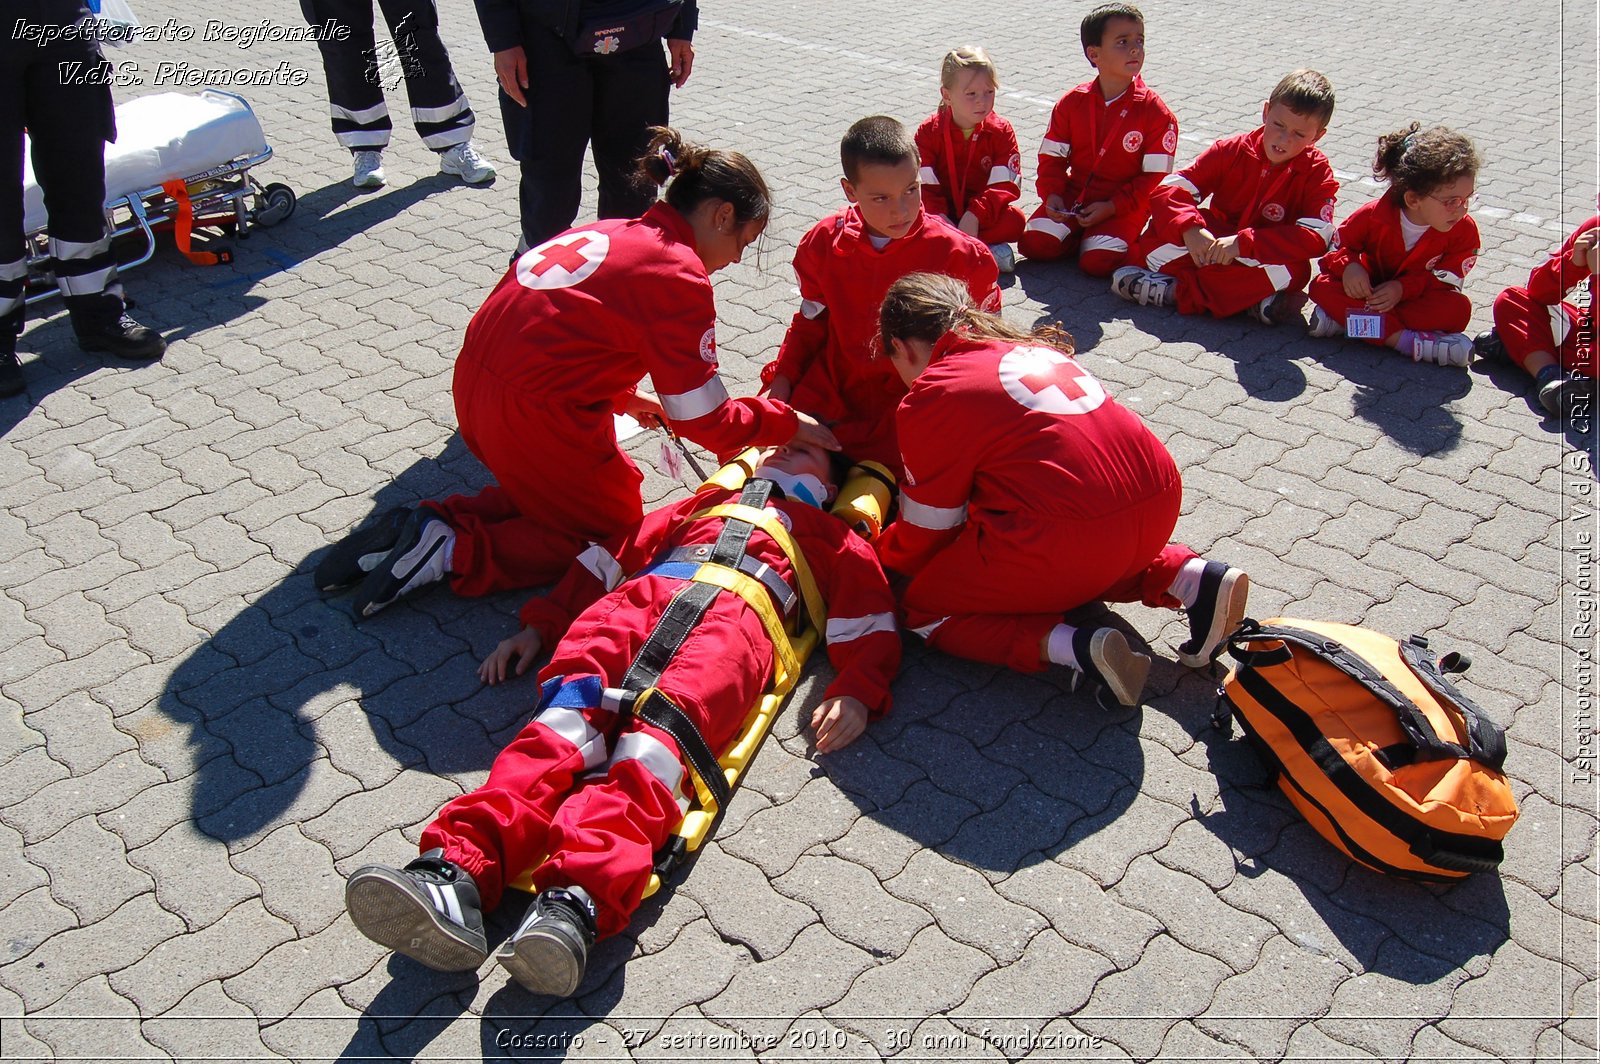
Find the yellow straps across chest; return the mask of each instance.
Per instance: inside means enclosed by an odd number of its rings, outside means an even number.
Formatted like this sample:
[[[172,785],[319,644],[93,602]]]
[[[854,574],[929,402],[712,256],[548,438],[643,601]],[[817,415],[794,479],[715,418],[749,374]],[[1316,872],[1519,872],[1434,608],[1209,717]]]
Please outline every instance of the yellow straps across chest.
[[[789,531],[779,519],[775,511],[760,509],[740,503],[732,503],[713,506],[693,514],[694,518],[717,517],[744,521],[762,530],[776,542],[790,562],[794,578],[810,623],[820,634],[826,631],[827,620],[826,607],[813,575],[801,551]]]

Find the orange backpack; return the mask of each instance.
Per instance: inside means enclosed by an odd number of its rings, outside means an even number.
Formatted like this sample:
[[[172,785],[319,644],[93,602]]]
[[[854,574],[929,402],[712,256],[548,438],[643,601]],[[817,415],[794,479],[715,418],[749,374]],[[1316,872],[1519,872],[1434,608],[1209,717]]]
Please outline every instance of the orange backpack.
[[[1217,724],[1228,727],[1224,702],[1275,775],[1284,794],[1322,836],[1353,859],[1377,871],[1412,879],[1446,881],[1497,868],[1503,857],[1502,841],[1519,813],[1502,767],[1507,752],[1502,730],[1448,680],[1445,673],[1465,671],[1469,660],[1451,653],[1437,663],[1425,653],[1427,640],[1414,635],[1405,643],[1361,627],[1280,617],[1260,624],[1248,619],[1227,645],[1236,662],[1220,690]]]

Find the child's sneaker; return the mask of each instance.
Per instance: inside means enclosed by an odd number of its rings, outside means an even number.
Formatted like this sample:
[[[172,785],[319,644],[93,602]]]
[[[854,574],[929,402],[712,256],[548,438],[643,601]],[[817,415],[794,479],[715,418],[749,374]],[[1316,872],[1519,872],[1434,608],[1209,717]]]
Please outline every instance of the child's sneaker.
[[[1112,273],[1111,290],[1122,299],[1145,306],[1166,307],[1173,302],[1176,278],[1137,266],[1130,265],[1119,268]]]
[[[1268,326],[1276,326],[1297,319],[1308,298],[1304,292],[1296,290],[1275,293],[1252,306],[1247,311],[1252,318]]]
[[[361,526],[344,538],[315,568],[313,576],[316,589],[324,592],[336,590],[356,584],[375,568],[396,544],[413,509],[403,506],[392,509]]]
[[[354,165],[353,185],[358,188],[375,188],[383,186],[385,182],[381,151],[371,150],[358,150],[353,153]]]
[[[1559,418],[1568,417],[1579,400],[1593,394],[1594,382],[1592,378],[1564,372],[1559,365],[1551,365],[1540,371],[1535,380],[1538,400],[1547,413]]]
[[[521,986],[533,993],[569,997],[576,991],[584,975],[588,949],[594,942],[596,931],[595,912],[592,900],[581,888],[548,888],[537,895],[518,930],[496,953],[495,958]]]
[[[477,969],[488,955],[478,890],[470,874],[451,861],[442,859],[442,849],[428,851],[401,870],[373,864],[358,869],[347,882],[345,893],[346,908],[356,928],[366,937],[438,971],[465,971]]]
[[[1187,610],[1191,637],[1177,648],[1179,662],[1192,667],[1203,667],[1213,659],[1224,642],[1241,624],[1246,614],[1249,586],[1247,574],[1222,562],[1208,560],[1201,575],[1197,601]]]
[[[1416,332],[1412,356],[1414,361],[1435,363],[1448,366],[1467,366],[1472,350],[1472,342],[1464,333]]]
[[[1002,243],[988,246],[994,258],[999,272],[1003,274],[1010,274],[1015,272],[1015,253],[1011,245]]]
[[[1472,343],[1473,351],[1481,358],[1489,361],[1505,363],[1510,362],[1510,358],[1498,333],[1494,328],[1475,337]]]
[[[458,176],[467,184],[472,185],[484,183],[495,177],[496,170],[492,163],[479,154],[472,143],[468,141],[440,153],[440,167],[442,173]]]
[[[1318,306],[1313,310],[1308,327],[1308,335],[1313,338],[1329,338],[1343,335],[1345,331],[1341,324],[1324,311],[1322,307]]]
[[[1072,649],[1079,666],[1072,683],[1073,691],[1085,680],[1109,693],[1119,705],[1129,707],[1138,705],[1151,665],[1151,657],[1133,651],[1120,631],[1110,628],[1091,629],[1079,628],[1073,632]]]
[[[394,545],[366,576],[356,594],[353,606],[358,617],[370,617],[402,596],[444,578],[448,571],[448,562],[456,541],[456,533],[448,523],[427,508],[418,508],[410,513]]]

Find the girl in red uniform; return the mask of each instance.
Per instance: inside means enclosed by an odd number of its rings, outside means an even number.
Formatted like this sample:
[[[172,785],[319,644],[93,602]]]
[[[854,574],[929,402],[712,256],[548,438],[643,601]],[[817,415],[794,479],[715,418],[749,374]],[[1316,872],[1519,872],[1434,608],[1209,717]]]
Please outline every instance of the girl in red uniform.
[[[402,595],[449,575],[454,592],[468,596],[552,582],[586,542],[604,539],[641,519],[640,471],[617,446],[612,413],[665,421],[683,436],[719,453],[794,439],[837,449],[832,433],[785,403],[765,398],[731,398],[717,370],[712,272],[737,261],[767,225],[771,199],[763,179],[745,155],[687,144],[674,130],[660,128],[640,164],[641,175],[666,188],[665,197],[638,219],[602,221],[566,232],[522,254],[470,322],[456,366],[453,389],[461,436],[497,481],[473,496],[460,495],[387,514],[347,538],[316,570],[317,585],[325,591],[362,581],[355,602],[357,616],[370,616]],[[658,396],[635,392],[647,374]]]
[[[1531,271],[1526,287],[1511,287],[1503,290],[1494,302],[1495,329],[1474,341],[1479,354],[1512,360],[1532,377],[1535,391],[1544,410],[1557,417],[1573,411],[1583,397],[1592,397],[1597,372],[1595,311],[1596,277],[1600,272],[1600,213],[1578,226],[1558,251]],[[1564,298],[1580,286],[1588,288],[1580,306]]]
[[[963,286],[941,275],[913,274],[892,285],[881,309],[881,344],[910,390],[896,413],[904,470],[899,517],[876,543],[884,565],[912,576],[902,598],[904,623],[937,649],[1030,672],[1058,663],[1104,687],[1123,705],[1137,704],[1151,662],[1113,628],[1089,630],[1064,623],[1064,613],[1098,599],[1188,609],[1191,637],[1178,650],[1184,664],[1205,665],[1245,614],[1247,574],[1169,541],[1182,503],[1181,479],[1170,454],[1134,414],[1117,404],[1074,358],[1070,339],[1056,328],[1029,335],[974,307]]]
[[[917,128],[915,139],[920,159],[921,195],[925,211],[945,217],[964,232],[988,244],[1001,272],[1013,272],[1016,255],[1010,246],[1022,236],[1026,219],[1014,202],[1020,197],[1020,154],[1013,125],[993,110],[999,79],[994,62],[982,47],[964,46],[946,53],[941,66],[941,107]]]
[[[1414,122],[1410,127],[1381,137],[1372,173],[1392,186],[1384,196],[1357,209],[1339,226],[1336,246],[1320,260],[1321,274],[1310,285],[1309,296],[1316,304],[1308,330],[1314,338],[1350,334],[1395,348],[1415,360],[1465,367],[1471,350],[1471,341],[1463,332],[1471,316],[1471,302],[1460,289],[1479,252],[1479,232],[1469,213],[1480,158],[1468,137],[1442,127],[1422,132]]]

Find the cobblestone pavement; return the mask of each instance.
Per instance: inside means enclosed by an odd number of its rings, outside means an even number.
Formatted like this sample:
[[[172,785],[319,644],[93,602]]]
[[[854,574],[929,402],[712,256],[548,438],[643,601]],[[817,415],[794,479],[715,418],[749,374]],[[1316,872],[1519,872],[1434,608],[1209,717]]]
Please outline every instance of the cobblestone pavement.
[[[1029,678],[909,648],[893,714],[846,753],[814,757],[792,705],[683,885],[598,951],[573,1002],[529,997],[496,970],[446,977],[389,955],[354,932],[342,908],[342,878],[360,863],[402,863],[439,804],[475,784],[530,710],[532,682],[482,689],[474,665],[511,629],[519,595],[472,601],[429,593],[356,626],[344,600],[319,597],[308,574],[323,550],[374,508],[480,485],[486,476],[456,437],[449,374],[463,331],[514,243],[515,174],[484,190],[458,187],[399,118],[384,191],[357,195],[327,122],[313,45],[144,42],[120,56],[140,69],[119,99],[157,90],[157,62],[311,73],[306,84],[247,88],[277,155],[257,173],[299,190],[299,214],[241,244],[233,265],[195,269],[168,250],[127,277],[142,316],[174,341],[161,365],[112,365],[77,351],[58,305],[22,337],[28,395],[0,402],[0,1055],[7,1059],[1027,1059],[1593,1059],[1596,1044],[1596,816],[1592,734],[1592,437],[1544,417],[1511,369],[1445,370],[1289,329],[1132,308],[1071,270],[1023,266],[1005,293],[1011,320],[1062,319],[1119,398],[1141,412],[1177,457],[1188,484],[1180,537],[1251,572],[1256,616],[1290,613],[1428,634],[1477,658],[1467,686],[1508,730],[1510,772],[1522,810],[1501,872],[1438,890],[1353,869],[1295,817],[1248,752],[1209,728],[1214,683],[1171,662],[1182,619],[1134,606],[1118,613],[1159,658],[1142,708],[1107,715],[1052,674]],[[1328,72],[1341,102],[1325,147],[1346,181],[1340,217],[1379,191],[1365,174],[1376,136],[1413,118],[1467,130],[1482,148],[1482,260],[1467,284],[1483,329],[1497,289],[1515,281],[1595,205],[1595,14],[1591,4],[1405,4],[1150,3],[1148,79],[1181,117],[1180,163],[1217,136],[1250,127],[1275,79],[1300,64]],[[1053,99],[1089,75],[1075,38],[1087,2],[991,4],[991,29],[967,25],[975,5],[705,0],[695,74],[673,105],[684,129],[753,155],[781,198],[761,255],[717,278],[724,371],[747,392],[797,304],[788,257],[808,224],[837,205],[836,138],[855,117],[884,110],[913,123],[932,109],[942,50],[975,39],[997,55],[1029,169]],[[505,159],[490,70],[469,2],[447,0],[446,33],[490,155]],[[145,22],[203,28],[206,17],[173,0],[140,0]],[[277,0],[222,21],[297,23],[296,6]],[[820,667],[795,700],[809,708],[825,683]],[[686,490],[652,472],[651,501]]]

